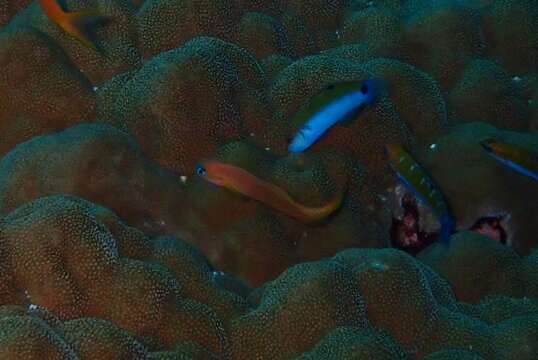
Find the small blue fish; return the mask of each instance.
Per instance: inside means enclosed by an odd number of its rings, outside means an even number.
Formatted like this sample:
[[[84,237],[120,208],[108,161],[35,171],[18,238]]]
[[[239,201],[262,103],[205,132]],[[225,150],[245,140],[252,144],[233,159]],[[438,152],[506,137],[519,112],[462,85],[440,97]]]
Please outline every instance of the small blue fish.
[[[294,117],[291,122],[304,124],[294,137],[288,147],[288,151],[292,153],[302,152],[306,150],[319,139],[334,125],[351,117],[359,111],[362,106],[371,105],[377,100],[383,87],[382,82],[378,79],[370,79],[363,82],[344,82],[327,86],[325,89],[308,101]]]

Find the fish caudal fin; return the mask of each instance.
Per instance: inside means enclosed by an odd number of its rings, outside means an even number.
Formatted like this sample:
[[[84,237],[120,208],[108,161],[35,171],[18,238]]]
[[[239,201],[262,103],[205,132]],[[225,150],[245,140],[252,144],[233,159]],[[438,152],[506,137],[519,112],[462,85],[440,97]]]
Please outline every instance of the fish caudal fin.
[[[337,210],[340,208],[346,195],[347,191],[347,187],[343,188],[330,202],[323,206],[318,208],[310,208],[304,207],[301,215],[301,220],[306,223],[316,223],[321,222],[325,220]]]
[[[439,239],[442,245],[448,248],[450,244],[450,238],[454,231],[454,222],[452,218],[450,216],[446,215],[447,216],[443,216],[440,220],[441,227],[439,237]]]
[[[63,25],[64,30],[74,37],[86,46],[95,50],[98,50],[88,31],[88,27],[95,24],[108,22],[109,17],[102,15],[97,11],[93,10],[85,11],[66,13],[66,19]]]

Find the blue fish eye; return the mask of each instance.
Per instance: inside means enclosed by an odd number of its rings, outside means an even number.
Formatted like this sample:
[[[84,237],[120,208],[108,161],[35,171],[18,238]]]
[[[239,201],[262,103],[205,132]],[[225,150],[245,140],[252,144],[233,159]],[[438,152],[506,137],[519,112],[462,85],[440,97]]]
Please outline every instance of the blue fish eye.
[[[199,165],[196,168],[196,174],[200,176],[205,176],[206,174],[206,170],[203,166]]]
[[[369,91],[368,85],[365,83],[363,84],[362,85],[360,90],[363,94],[367,94]]]

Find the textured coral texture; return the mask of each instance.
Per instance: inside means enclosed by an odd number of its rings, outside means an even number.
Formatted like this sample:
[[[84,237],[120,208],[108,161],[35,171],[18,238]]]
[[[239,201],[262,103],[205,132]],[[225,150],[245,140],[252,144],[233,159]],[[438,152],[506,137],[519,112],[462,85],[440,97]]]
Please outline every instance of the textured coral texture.
[[[0,0],[0,360],[48,359],[319,360],[537,360],[538,351],[538,182],[489,156],[481,144],[488,138],[519,146],[529,155],[531,171],[538,172],[538,8],[534,0]],[[402,185],[389,165],[384,148],[390,144],[402,145],[435,181],[448,204],[456,225],[448,248],[435,241],[412,254],[397,248],[391,231],[400,207]],[[305,152],[290,153],[287,146],[305,121],[297,114],[330,85],[371,79],[381,84],[376,101],[334,126]],[[319,222],[309,223],[227,185],[219,186],[196,174],[197,165],[216,160],[247,172],[259,184],[268,184],[274,198],[286,197],[303,208],[322,208],[341,197],[337,209]],[[47,4],[59,5],[63,11],[99,14],[82,24],[95,48],[83,45],[45,11]],[[503,242],[477,222],[502,213]],[[435,217],[422,206],[420,227],[436,229]]]

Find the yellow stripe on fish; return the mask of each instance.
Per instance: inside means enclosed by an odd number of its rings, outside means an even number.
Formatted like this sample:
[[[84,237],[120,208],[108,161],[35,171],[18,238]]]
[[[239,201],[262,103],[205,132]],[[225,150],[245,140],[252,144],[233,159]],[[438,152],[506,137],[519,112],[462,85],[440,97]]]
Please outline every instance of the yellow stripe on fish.
[[[442,193],[433,180],[427,173],[402,146],[394,144],[384,146],[389,161],[389,165],[396,175],[406,188],[414,194],[416,198],[431,209],[438,218],[441,225],[441,242],[448,246],[450,236],[454,228],[454,222],[447,204]]]

